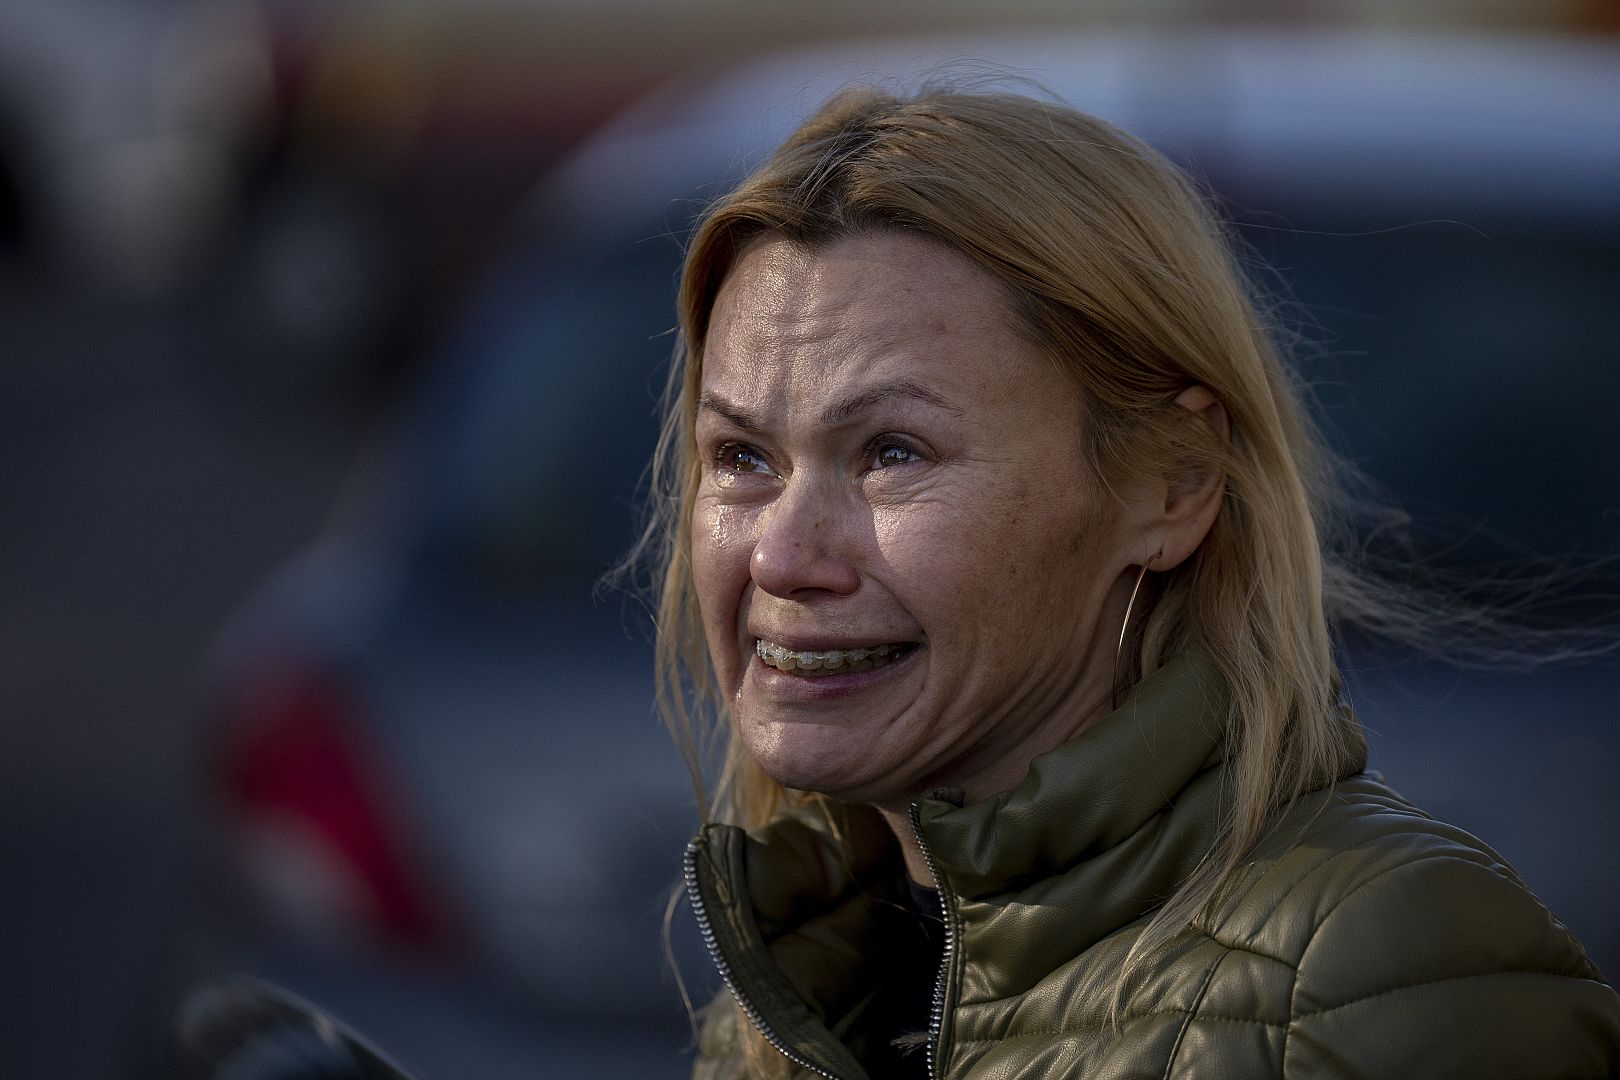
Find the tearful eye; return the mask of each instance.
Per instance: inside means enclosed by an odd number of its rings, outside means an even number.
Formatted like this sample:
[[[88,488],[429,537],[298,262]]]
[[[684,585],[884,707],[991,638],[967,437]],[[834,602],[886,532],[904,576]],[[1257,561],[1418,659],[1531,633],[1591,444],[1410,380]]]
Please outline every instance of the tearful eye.
[[[742,444],[726,443],[719,448],[716,455],[719,466],[734,473],[764,473],[770,471],[768,463],[756,450]]]
[[[905,446],[893,443],[880,445],[876,450],[873,459],[874,468],[887,468],[905,464],[916,459],[916,454]]]

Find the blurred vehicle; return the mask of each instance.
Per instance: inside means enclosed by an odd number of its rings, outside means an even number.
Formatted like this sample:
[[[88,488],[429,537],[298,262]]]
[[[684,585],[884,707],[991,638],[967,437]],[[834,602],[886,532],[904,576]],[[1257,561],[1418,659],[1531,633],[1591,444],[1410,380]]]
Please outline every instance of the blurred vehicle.
[[[1620,47],[1608,42],[1245,31],[1095,32],[802,51],[667,86],[600,131],[538,187],[493,267],[385,440],[359,467],[328,531],[242,608],[213,665],[210,849],[228,907],[209,962],[241,962],[335,1010],[425,1075],[535,1075],[590,1031],[593,1075],[677,1075],[680,999],[661,971],[660,916],[697,811],[684,768],[652,714],[648,613],[595,584],[634,541],[639,479],[655,438],[655,403],[670,345],[680,241],[696,213],[836,87],[879,73],[913,79],[964,56],[958,73],[1029,76],[1062,99],[1133,129],[1204,178],[1287,290],[1276,321],[1299,332],[1301,365],[1337,445],[1409,506],[1476,530],[1462,542],[1426,550],[1442,566],[1469,567],[1513,547],[1554,554],[1617,550],[1620,458],[1609,409],[1620,396],[1620,198]],[[1513,675],[1463,673],[1423,659],[1402,665],[1372,649],[1349,656],[1355,699],[1372,729],[1376,763],[1413,799],[1496,842],[1612,974],[1620,973],[1619,872],[1570,854],[1604,849],[1620,831],[1620,745],[1614,668],[1584,666]],[[495,1028],[470,1001],[495,1002],[523,1020]],[[1580,611],[1579,588],[1548,601]]]

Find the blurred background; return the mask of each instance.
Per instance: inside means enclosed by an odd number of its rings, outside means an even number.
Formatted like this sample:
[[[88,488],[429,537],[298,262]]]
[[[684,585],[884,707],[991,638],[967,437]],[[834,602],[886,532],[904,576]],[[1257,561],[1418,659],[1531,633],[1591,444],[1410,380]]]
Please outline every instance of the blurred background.
[[[646,613],[633,598],[595,585],[634,538],[636,485],[653,440],[681,238],[694,213],[833,88],[933,70],[1022,74],[1144,136],[1206,179],[1266,273],[1323,419],[1342,451],[1427,524],[1418,548],[1443,569],[1577,567],[1548,580],[1534,619],[1614,636],[1614,559],[1620,552],[1620,10],[1602,0],[1153,0],[762,4],[731,0],[394,0],[0,0],[0,848],[0,1076],[75,1078],[173,1076],[168,1019],[189,985],[237,969],[275,979],[347,1019],[425,1076],[682,1076],[689,1034],[659,947],[664,905],[697,815],[683,770],[651,712]],[[1620,667],[1591,661],[1522,672],[1462,670],[1360,644],[1345,658],[1379,766],[1403,792],[1497,845],[1614,977],[1620,970]],[[714,989],[680,912],[671,939],[699,998]]]

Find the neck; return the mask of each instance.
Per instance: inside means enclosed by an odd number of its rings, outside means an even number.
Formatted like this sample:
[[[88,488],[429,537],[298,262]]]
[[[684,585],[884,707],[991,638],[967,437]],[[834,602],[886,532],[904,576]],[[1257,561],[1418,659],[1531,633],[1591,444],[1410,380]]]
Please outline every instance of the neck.
[[[1012,791],[1026,776],[1032,761],[1075,738],[1112,711],[1117,651],[1110,640],[1107,648],[1089,650],[1090,662],[1079,684],[1065,702],[1052,710],[1043,722],[1013,734],[1007,752],[990,756],[991,764],[967,775],[940,775],[903,799],[875,804],[901,846],[909,876],[916,882],[930,888],[938,887],[920,848],[910,817],[910,805],[931,791],[950,788],[961,792],[963,806]],[[1112,585],[1104,599],[1098,626],[1123,627],[1132,579],[1123,573]],[[1093,644],[1107,640],[1110,635],[1095,633]]]
[[[875,805],[900,845],[910,879],[930,889],[939,887],[922,851],[911,820],[910,805],[931,791],[948,790],[959,792],[962,806],[976,803],[1013,790],[1027,775],[1031,763],[1038,757],[1066,743],[1099,721],[1111,711],[1112,685],[1111,673],[1105,685],[1091,687],[1086,706],[1074,711],[1080,720],[1072,724],[1046,725],[1028,734],[1016,756],[1000,758],[995,767],[954,783],[943,779],[911,794],[909,798]]]
[[[911,821],[909,811],[898,811],[880,807],[880,812],[894,834],[900,846],[909,878],[914,882],[928,889],[939,889],[939,884],[929,866],[916,837]]]

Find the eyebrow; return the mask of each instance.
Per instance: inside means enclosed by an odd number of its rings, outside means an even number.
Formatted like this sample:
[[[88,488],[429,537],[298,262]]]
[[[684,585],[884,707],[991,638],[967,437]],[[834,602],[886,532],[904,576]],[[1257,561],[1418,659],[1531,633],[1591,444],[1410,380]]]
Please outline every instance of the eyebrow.
[[[823,426],[837,426],[877,404],[896,398],[910,398],[959,416],[966,415],[962,409],[937,393],[912,380],[903,379],[866,389],[825,407],[819,417]],[[715,412],[740,429],[747,431],[757,430],[763,426],[760,419],[713,392],[705,392],[699,397],[698,408]]]
[[[703,392],[700,396],[698,404],[699,411],[707,410],[716,413],[739,429],[747,431],[757,431],[762,425],[759,419],[741,409],[724,398],[711,392]]]

